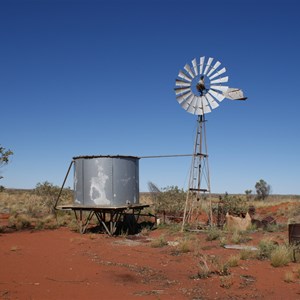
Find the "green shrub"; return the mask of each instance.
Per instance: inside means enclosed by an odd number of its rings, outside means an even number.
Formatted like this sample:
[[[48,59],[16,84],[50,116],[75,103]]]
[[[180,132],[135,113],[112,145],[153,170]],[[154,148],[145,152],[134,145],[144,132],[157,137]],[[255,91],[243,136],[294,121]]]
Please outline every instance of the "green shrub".
[[[222,233],[221,230],[214,226],[210,227],[207,231],[207,235],[206,239],[207,241],[211,241],[216,240],[220,238]]]
[[[31,218],[26,215],[22,214],[21,214],[14,217],[14,216],[9,218],[9,226],[14,227],[18,230],[21,230],[26,228],[30,228],[31,226]]]
[[[262,239],[259,243],[259,247],[258,258],[261,259],[270,259],[272,252],[279,246],[271,239]]]
[[[235,244],[239,244],[242,243],[242,236],[238,231],[234,231],[231,237],[231,242]]]
[[[180,189],[176,186],[169,186],[171,187],[164,188],[162,192],[157,193],[154,199],[154,205],[155,209],[157,212],[161,212],[165,211],[165,212],[173,214],[177,214],[181,213],[184,209],[185,202],[186,198],[186,191],[185,193],[183,189]]]
[[[41,197],[41,201],[43,206],[47,208],[49,214],[50,213],[54,213],[55,205],[61,188],[50,183],[46,180],[45,182],[37,184],[35,190],[34,188],[34,193],[39,196]],[[64,189],[61,194],[60,197],[60,203],[70,202],[72,198],[73,192],[69,189]]]
[[[220,202],[222,205],[222,212],[225,216],[227,212],[228,213],[231,215],[240,216],[240,215],[244,215],[248,212],[249,206],[249,205],[246,200],[247,199],[237,196],[231,196],[226,193],[224,197],[220,198]]]

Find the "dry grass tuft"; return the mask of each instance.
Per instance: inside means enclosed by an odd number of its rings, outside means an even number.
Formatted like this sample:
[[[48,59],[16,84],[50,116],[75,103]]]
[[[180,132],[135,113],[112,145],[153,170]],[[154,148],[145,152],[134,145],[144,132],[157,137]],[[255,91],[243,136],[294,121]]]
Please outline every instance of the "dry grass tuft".
[[[256,251],[248,250],[249,249],[244,249],[240,251],[240,255],[239,255],[241,260],[245,260],[252,259],[256,258],[257,254]]]
[[[201,279],[206,278],[208,278],[211,274],[212,273],[210,268],[209,266],[208,257],[205,255],[200,258],[198,274],[197,273],[197,277]]]
[[[291,249],[288,247],[284,245],[281,245],[272,251],[270,259],[271,259],[271,265],[274,267],[279,267],[287,265],[292,260],[291,257]]]
[[[228,275],[229,276],[224,276],[220,278],[220,286],[223,288],[229,289],[233,284],[233,280],[232,276]]]
[[[214,226],[210,227],[207,231],[207,235],[206,239],[207,241],[211,241],[216,240],[220,238],[222,234],[222,231],[216,227]]]
[[[164,235],[162,235],[156,239],[152,240],[151,245],[151,247],[156,248],[160,248],[165,246],[169,244],[168,243],[166,240]]]
[[[238,255],[231,255],[227,261],[227,265],[230,267],[237,267],[239,264],[240,260],[240,256]]]
[[[278,247],[277,243],[273,240],[269,238],[265,238],[260,241],[258,247],[259,247],[258,258],[261,259],[270,259],[271,257],[271,253]]]
[[[180,240],[179,239],[179,243],[177,247],[177,251],[180,253],[187,253],[191,251],[191,244],[189,239],[185,238]]]

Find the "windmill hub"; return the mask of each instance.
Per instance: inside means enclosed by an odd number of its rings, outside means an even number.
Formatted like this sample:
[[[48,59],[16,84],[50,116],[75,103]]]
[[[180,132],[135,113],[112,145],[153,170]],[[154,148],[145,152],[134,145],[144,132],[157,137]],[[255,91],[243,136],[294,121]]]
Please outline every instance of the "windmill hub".
[[[196,85],[196,88],[200,95],[201,96],[202,96],[207,93],[207,89],[205,83],[205,79],[203,75],[200,78],[200,79]]]

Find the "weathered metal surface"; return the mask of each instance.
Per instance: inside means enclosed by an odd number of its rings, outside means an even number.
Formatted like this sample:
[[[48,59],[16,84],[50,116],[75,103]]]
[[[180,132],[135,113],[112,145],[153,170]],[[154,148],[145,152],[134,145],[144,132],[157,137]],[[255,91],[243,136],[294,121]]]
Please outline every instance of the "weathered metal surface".
[[[74,203],[85,206],[121,206],[139,203],[139,158],[131,156],[79,156],[73,158],[74,162]]]
[[[288,228],[289,238],[289,243],[292,244],[300,244],[300,225],[299,223],[297,224],[289,224]]]
[[[234,100],[246,100],[247,98],[246,96],[245,98],[243,91],[241,89],[235,88],[229,88],[224,94],[227,99]]]

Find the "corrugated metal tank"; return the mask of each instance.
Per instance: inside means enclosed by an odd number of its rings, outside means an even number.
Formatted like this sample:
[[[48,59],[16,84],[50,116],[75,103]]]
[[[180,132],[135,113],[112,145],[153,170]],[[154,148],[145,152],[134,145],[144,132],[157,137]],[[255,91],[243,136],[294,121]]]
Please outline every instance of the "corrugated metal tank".
[[[74,163],[74,203],[86,206],[93,206],[97,205],[102,206],[122,206],[130,204],[139,204],[139,158],[131,156],[79,156],[77,157],[73,157]]]

